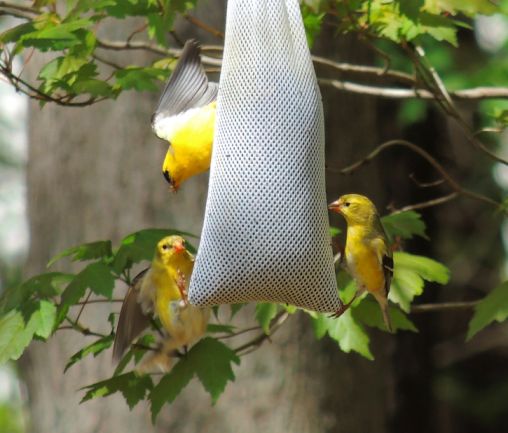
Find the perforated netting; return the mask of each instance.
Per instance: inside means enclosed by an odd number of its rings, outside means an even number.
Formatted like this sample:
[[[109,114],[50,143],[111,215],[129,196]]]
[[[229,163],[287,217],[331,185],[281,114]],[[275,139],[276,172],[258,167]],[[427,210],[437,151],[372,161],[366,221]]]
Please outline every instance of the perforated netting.
[[[303,27],[298,0],[228,0],[224,56],[218,95],[217,120],[204,225],[189,292],[190,302],[200,306],[253,301],[267,301],[287,303],[318,311],[336,311],[340,306],[335,278],[326,206],[324,160],[324,125],[321,99]]]

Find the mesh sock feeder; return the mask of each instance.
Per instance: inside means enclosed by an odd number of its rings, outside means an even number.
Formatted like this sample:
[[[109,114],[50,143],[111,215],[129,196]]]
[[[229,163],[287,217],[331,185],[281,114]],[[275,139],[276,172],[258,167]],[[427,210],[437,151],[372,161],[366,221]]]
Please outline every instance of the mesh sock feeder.
[[[217,116],[208,195],[201,241],[189,290],[189,299],[192,304],[203,306],[254,301],[285,303],[317,311],[334,312],[340,308],[333,262],[325,193],[324,124],[321,98],[303,26],[298,0],[228,0],[224,53],[217,102]]]

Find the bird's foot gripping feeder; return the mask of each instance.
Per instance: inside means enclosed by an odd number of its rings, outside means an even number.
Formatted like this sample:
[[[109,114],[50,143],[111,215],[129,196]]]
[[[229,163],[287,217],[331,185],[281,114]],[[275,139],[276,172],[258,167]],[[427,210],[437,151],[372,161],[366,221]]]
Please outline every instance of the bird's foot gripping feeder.
[[[202,306],[253,301],[279,302],[324,312],[336,312],[341,305],[337,292],[327,213],[325,190],[324,125],[321,99],[297,0],[228,0],[226,35],[217,106],[217,119],[205,217],[201,240],[189,291],[190,303]]]

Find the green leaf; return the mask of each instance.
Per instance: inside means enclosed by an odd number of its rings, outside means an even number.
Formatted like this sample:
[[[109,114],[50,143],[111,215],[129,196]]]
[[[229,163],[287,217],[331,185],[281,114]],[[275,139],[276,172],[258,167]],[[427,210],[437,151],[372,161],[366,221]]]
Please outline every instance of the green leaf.
[[[8,288],[1,297],[0,308],[0,312],[6,312],[18,307],[23,304],[32,297],[39,298],[51,298],[61,293],[63,286],[73,279],[74,275],[57,272],[51,272],[44,274],[38,275],[31,278],[17,287]]]
[[[414,297],[421,295],[423,293],[424,281],[418,274],[409,270],[395,268],[394,277],[391,284],[391,287],[388,298],[399,305],[404,312],[409,313],[411,304],[413,301]]]
[[[343,231],[340,228],[336,227],[330,226],[329,231],[330,235],[332,238],[337,236]]]
[[[112,378],[84,387],[87,391],[81,402],[82,403],[91,399],[99,397],[105,397],[120,391],[126,400],[129,407],[131,409],[140,401],[144,399],[147,394],[153,387],[153,383],[149,376],[137,376],[133,371],[125,374],[112,377]]]
[[[400,107],[397,114],[397,123],[402,127],[406,127],[410,125],[424,120],[428,109],[428,102],[424,100],[418,99],[409,99],[401,102]]]
[[[502,322],[508,318],[508,281],[505,281],[491,292],[476,305],[474,314],[469,324],[466,340],[470,340],[474,336],[481,330],[494,321]]]
[[[207,328],[207,332],[210,333],[225,333],[230,334],[235,332],[236,327],[232,325],[218,324],[208,324]]]
[[[24,35],[33,32],[35,29],[33,22],[29,22],[11,28],[4,32],[0,34],[0,42],[5,43],[16,42]]]
[[[215,403],[224,390],[228,381],[234,381],[235,377],[231,365],[233,363],[240,365],[240,359],[232,349],[215,339],[208,337],[203,339],[192,348],[187,357],[189,361],[193,363],[197,375],[207,392],[211,395],[212,403]]]
[[[111,299],[115,281],[115,278],[110,269],[107,265],[101,262],[96,262],[88,265],[79,273],[73,279],[66,288],[62,294],[55,325],[59,325],[65,318],[70,306],[76,304],[85,294],[87,289],[91,289],[96,294]]]
[[[119,274],[134,264],[145,260],[150,262],[153,257],[155,248],[157,244],[163,237],[171,235],[177,235],[189,237],[196,237],[188,233],[167,229],[146,229],[129,235],[122,240],[121,245],[114,256],[113,269]],[[191,253],[195,253],[195,248],[187,242],[186,247]]]
[[[352,300],[355,295],[357,291],[356,283],[346,271],[340,270],[336,276],[340,299],[345,303],[347,303]]]
[[[111,299],[114,286],[115,279],[111,272],[110,268],[106,264],[99,262],[88,264],[80,273],[78,273],[62,294],[61,304],[66,305],[72,305],[78,302],[82,296],[84,296],[86,289],[89,288],[96,294]]]
[[[0,365],[10,360],[17,360],[31,341],[34,333],[33,329],[26,327],[21,313],[14,310],[0,317]]]
[[[236,304],[230,304],[230,320],[232,320],[236,315],[243,307],[247,305],[246,303],[240,303]]]
[[[112,256],[112,250],[111,241],[99,241],[90,243],[86,243],[78,246],[67,249],[53,257],[47,264],[48,268],[58,261],[65,257],[70,257],[72,261],[85,261],[103,258],[108,258]]]
[[[351,308],[353,317],[358,322],[360,322],[370,327],[374,327],[383,331],[387,331],[383,318],[381,310],[378,304],[371,296],[367,296],[358,304]],[[401,310],[390,304],[389,308],[390,318],[394,331],[401,330],[405,330],[415,332],[419,332],[415,326]]]
[[[415,297],[422,294],[424,285],[424,281],[435,282],[442,284],[446,284],[449,279],[449,270],[442,264],[432,259],[426,257],[400,252],[394,252],[394,275],[391,288],[389,295],[389,299],[399,304],[403,311],[409,312],[411,303]]]
[[[255,311],[255,317],[265,334],[269,335],[270,331],[270,324],[272,320],[277,314],[278,308],[277,304],[271,303],[257,303]]]
[[[100,353],[109,348],[112,344],[114,340],[114,335],[111,334],[105,337],[100,338],[91,344],[83,348],[71,356],[64,369],[64,373],[73,365],[92,353],[96,357]]]
[[[24,34],[19,40],[22,45],[26,47],[34,47],[44,51],[53,50],[58,51],[70,48],[81,43],[81,41],[75,31],[84,29],[94,23],[86,19],[81,19],[65,23],[60,23],[56,24],[49,19],[42,25],[42,28],[32,32]]]
[[[166,79],[169,73],[169,71],[161,69],[146,67],[147,68],[137,67],[128,67],[123,69],[122,69],[115,72],[116,82],[115,86],[123,90],[133,89],[139,91],[156,91],[160,88],[156,83],[157,81]]]
[[[239,364],[241,359],[227,346],[215,339],[210,337],[206,337],[196,344],[173,368],[170,373],[164,376],[156,387],[152,391],[149,398],[151,402],[152,421],[154,422],[163,405],[167,402],[171,403],[196,374],[206,391],[212,396],[212,403],[215,403],[222,392],[223,392],[228,381],[234,381],[235,377],[232,368],[232,363]]]
[[[72,91],[77,94],[89,94],[93,97],[115,97],[118,95],[118,91],[116,91],[106,82],[101,80],[95,79],[84,79],[76,82],[72,87]]]
[[[356,322],[351,313],[351,309],[349,309],[338,318],[329,317],[323,314],[318,314],[317,318],[312,320],[315,321],[314,328],[316,335],[320,338],[326,333],[337,342],[341,350],[347,353],[354,351],[358,353],[369,360],[375,359],[369,349],[369,338],[362,326]]]
[[[28,327],[32,328],[37,336],[46,339],[50,336],[53,330],[55,322],[57,309],[53,303],[43,300],[39,301],[39,307],[32,315],[29,322]]]
[[[188,384],[195,374],[195,366],[190,363],[187,357],[181,359],[172,369],[169,373],[164,376],[161,380],[154,388],[150,394],[149,399],[151,403],[151,408],[152,422],[155,423],[156,418],[162,407],[166,403],[172,403],[180,393]]]
[[[425,224],[421,218],[420,214],[414,211],[405,211],[388,215],[381,218],[383,226],[386,231],[388,236],[393,240],[394,238],[399,236],[404,239],[410,239],[416,235],[426,239],[429,239],[425,232],[426,228]]]
[[[399,267],[413,271],[421,276],[425,280],[431,282],[436,282],[440,284],[447,284],[450,277],[450,273],[447,267],[436,261],[427,257],[401,252],[395,252],[394,255],[395,268]]]

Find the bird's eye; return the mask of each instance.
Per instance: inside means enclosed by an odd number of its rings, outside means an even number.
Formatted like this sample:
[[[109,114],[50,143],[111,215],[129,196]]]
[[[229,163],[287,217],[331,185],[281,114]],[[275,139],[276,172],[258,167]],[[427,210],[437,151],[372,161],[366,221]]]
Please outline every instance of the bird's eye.
[[[349,202],[345,202],[344,205],[345,207],[349,207],[351,203]]]
[[[167,244],[163,244],[162,247],[163,250],[165,250],[169,249],[169,245]]]

